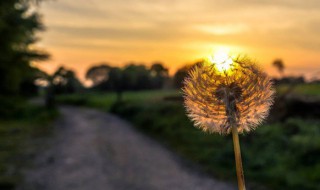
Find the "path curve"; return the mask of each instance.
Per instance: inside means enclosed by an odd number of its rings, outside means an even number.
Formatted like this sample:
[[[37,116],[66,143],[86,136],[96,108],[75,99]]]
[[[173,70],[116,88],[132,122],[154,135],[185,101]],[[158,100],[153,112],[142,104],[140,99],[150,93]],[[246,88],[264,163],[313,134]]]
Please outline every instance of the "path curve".
[[[208,177],[198,172],[193,171],[180,163],[176,156],[158,143],[136,131],[130,124],[113,115],[91,109],[65,106],[60,108],[61,116],[55,124],[55,134],[47,151],[42,152],[35,161],[35,167],[31,170],[27,172],[26,189],[43,190],[208,190],[232,190],[236,189],[233,185],[227,184]]]

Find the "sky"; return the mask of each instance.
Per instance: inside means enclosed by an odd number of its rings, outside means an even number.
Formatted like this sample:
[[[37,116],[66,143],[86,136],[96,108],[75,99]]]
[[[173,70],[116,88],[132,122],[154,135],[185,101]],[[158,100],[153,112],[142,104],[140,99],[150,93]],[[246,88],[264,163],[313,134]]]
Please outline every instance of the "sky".
[[[277,75],[276,69],[272,67],[272,62],[278,58],[282,59],[286,67],[285,74],[304,74],[310,77],[320,73],[320,0],[314,0],[244,0],[240,1],[232,0],[112,0],[48,0],[36,9],[43,15],[43,21],[46,26],[46,31],[39,34],[41,41],[37,44],[38,48],[44,49],[52,55],[50,60],[36,64],[39,68],[51,73],[60,66],[75,70],[79,78],[83,81],[86,70],[92,66],[105,62],[114,66],[123,66],[130,62],[143,63],[149,65],[156,61],[162,61],[172,74],[183,65],[192,63],[209,55],[218,50],[226,49],[235,54],[242,54],[247,55],[257,61],[270,75]]]

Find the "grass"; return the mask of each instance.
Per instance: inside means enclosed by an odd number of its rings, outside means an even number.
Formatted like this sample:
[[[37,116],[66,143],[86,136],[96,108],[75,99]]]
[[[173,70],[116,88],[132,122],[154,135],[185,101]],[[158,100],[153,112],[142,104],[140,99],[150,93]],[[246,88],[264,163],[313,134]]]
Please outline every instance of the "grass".
[[[49,123],[54,119],[57,114],[56,110],[47,110],[41,107],[29,105],[23,105],[23,110],[19,109],[19,114],[13,118],[0,119],[0,189],[7,190],[11,189],[15,189],[16,185],[21,183],[23,176],[20,171],[27,166],[37,150],[33,142],[38,138],[52,134],[51,133],[51,129]]]
[[[320,84],[299,84],[295,86],[292,92],[293,93],[295,94],[307,96],[320,97]],[[288,90],[288,85],[282,85],[277,88],[277,90],[281,93],[286,91],[287,88]]]
[[[109,111],[113,104],[116,102],[117,98],[116,93],[111,92],[109,93],[93,93],[79,94],[61,95],[57,97],[57,102],[62,103],[83,106],[87,106],[97,108],[102,110]],[[132,101],[145,102],[143,101],[152,102],[156,102],[160,100],[164,97],[177,96],[181,95],[181,93],[177,90],[166,90],[168,91],[161,90],[158,90],[154,91],[147,91],[131,92],[127,92],[123,93],[123,97],[122,97],[124,101]]]

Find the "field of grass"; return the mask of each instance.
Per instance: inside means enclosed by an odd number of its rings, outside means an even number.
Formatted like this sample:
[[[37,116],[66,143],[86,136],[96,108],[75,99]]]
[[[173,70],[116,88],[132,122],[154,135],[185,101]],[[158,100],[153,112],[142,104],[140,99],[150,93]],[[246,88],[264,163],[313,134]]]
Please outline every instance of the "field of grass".
[[[0,189],[3,190],[15,189],[16,185],[21,183],[22,178],[21,169],[22,169],[28,166],[29,162],[37,151],[37,147],[34,143],[36,138],[37,139],[51,134],[51,129],[49,123],[57,116],[57,112],[54,110],[49,111],[41,107],[29,105],[24,105],[19,111],[19,113],[13,118],[0,119]]]
[[[59,100],[64,103],[74,103],[78,100],[79,105],[94,107],[117,114],[131,122],[141,131],[153,137],[187,159],[191,160],[201,166],[203,170],[212,175],[219,178],[235,182],[236,178],[234,162],[234,157],[232,140],[231,136],[222,136],[215,134],[207,134],[198,129],[194,128],[190,120],[186,117],[184,108],[181,99],[172,100],[164,97],[179,96],[179,91],[151,91],[147,92],[124,93],[124,102],[115,104],[115,94],[100,94],[78,95],[59,97]],[[315,119],[288,118],[284,121],[261,125],[257,130],[247,134],[241,135],[240,139],[241,143],[246,181],[252,189],[259,189],[263,186],[273,189],[290,189],[294,190],[307,189],[313,190],[320,189],[320,119]],[[319,85],[307,85],[306,88],[298,85],[294,92],[301,95],[316,96],[320,96]],[[284,86],[277,89],[280,93]]]
[[[116,93],[111,92],[109,93],[93,93],[77,94],[65,95],[61,95],[57,97],[57,102],[60,103],[70,104],[75,105],[92,107],[107,111],[109,111],[113,104],[116,102],[117,98]],[[127,92],[123,93],[122,98],[123,101],[127,101],[148,102],[156,102],[163,99],[163,97],[180,96],[181,92],[177,90],[158,90],[156,91],[147,91],[131,92]]]
[[[293,93],[299,95],[311,96],[316,97],[320,97],[320,84],[298,84],[297,86],[296,84],[292,92]],[[288,89],[288,85],[282,85],[277,88],[277,89],[280,94]]]

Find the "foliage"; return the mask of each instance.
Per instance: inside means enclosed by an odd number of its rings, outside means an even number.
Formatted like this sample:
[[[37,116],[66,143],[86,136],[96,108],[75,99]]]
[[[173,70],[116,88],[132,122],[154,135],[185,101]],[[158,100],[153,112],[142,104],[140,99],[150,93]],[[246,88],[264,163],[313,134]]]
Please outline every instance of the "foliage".
[[[186,65],[177,70],[173,77],[173,85],[174,87],[179,89],[182,88],[184,79],[185,79],[189,71],[193,69],[196,65],[201,65],[202,61],[197,61],[199,62],[192,63],[194,64]]]
[[[52,85],[55,94],[62,94],[67,93],[65,94],[79,92],[83,87],[81,83],[77,78],[74,72],[74,71],[63,68],[65,67],[60,67],[52,76],[52,78],[50,82],[50,85]]]
[[[101,91],[114,91],[119,94],[125,91],[132,90],[155,89],[159,89],[163,87],[165,82],[168,77],[168,70],[160,63],[155,63],[149,68],[148,68],[142,64],[131,63],[122,68],[116,67],[112,67],[106,64],[102,64],[97,66],[94,66],[89,69],[86,74],[86,78],[90,80],[93,85],[93,89]]]
[[[157,62],[153,64],[150,69],[150,73],[152,78],[152,83],[153,88],[158,89],[162,88],[163,87],[166,80],[169,76],[168,75],[168,69],[163,66],[162,63],[158,62]]]
[[[96,86],[102,83],[103,82],[107,81],[109,77],[109,74],[111,68],[113,68],[106,63],[101,63],[100,65],[94,66],[88,69],[88,70],[85,77],[86,77],[86,79],[91,81],[93,86]]]
[[[273,61],[272,65],[277,68],[277,69],[281,75],[283,75],[285,67],[285,66],[282,60],[281,59],[277,59]]]
[[[0,1],[0,34],[1,38],[0,53],[0,94],[8,96],[15,95],[19,95],[20,91],[20,87],[26,85],[26,83],[30,84],[29,80],[31,80],[30,74],[33,72],[30,64],[32,61],[43,60],[48,58],[47,54],[32,47],[31,46],[37,41],[36,32],[45,29],[41,22],[39,14],[31,10],[30,7],[34,1],[28,0],[6,0],[4,1]]]

